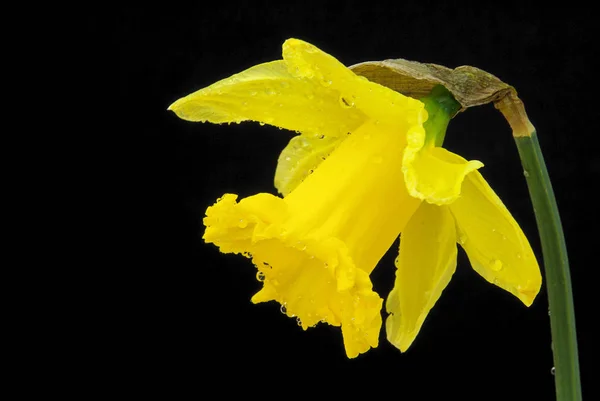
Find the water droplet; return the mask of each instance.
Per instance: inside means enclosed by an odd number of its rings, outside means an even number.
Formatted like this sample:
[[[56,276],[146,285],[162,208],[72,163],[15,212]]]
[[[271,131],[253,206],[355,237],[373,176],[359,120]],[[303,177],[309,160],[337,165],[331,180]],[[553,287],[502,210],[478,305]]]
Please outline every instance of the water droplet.
[[[549,308],[548,310],[548,316],[552,315],[551,314],[551,312]]]
[[[332,84],[332,80],[328,80],[326,79],[322,81],[323,85],[326,86],[331,86]]]
[[[462,234],[459,237],[459,243],[460,245],[464,245],[467,241],[467,239],[466,235]]]
[[[551,373],[554,377],[555,374],[555,370],[556,372],[555,367],[552,367],[551,369]]]
[[[315,96],[314,93],[310,92],[305,96],[310,100],[314,99]]]
[[[494,271],[498,271],[502,270],[503,266],[502,262],[500,260],[496,259],[492,259],[490,263],[490,269]]]
[[[238,225],[239,228],[246,228],[248,224],[248,222],[243,219],[240,219]]]
[[[264,282],[265,280],[265,275],[262,271],[258,271],[256,275],[257,280],[261,282]]]
[[[519,253],[516,254],[517,259],[521,259],[522,257],[523,256]]]
[[[492,232],[496,232],[496,229],[494,228],[492,228]]]
[[[302,323],[300,318],[298,317],[297,316],[296,321],[298,325],[298,326],[302,326]]]
[[[287,312],[286,303],[282,304],[281,304],[280,308],[280,312],[283,314],[287,314]]]
[[[259,122],[260,125],[263,126],[266,124],[263,122]]]
[[[529,177],[529,172],[526,170],[524,170],[523,173],[525,177]]]
[[[291,157],[287,156],[285,159],[285,161],[290,161],[291,159]]]

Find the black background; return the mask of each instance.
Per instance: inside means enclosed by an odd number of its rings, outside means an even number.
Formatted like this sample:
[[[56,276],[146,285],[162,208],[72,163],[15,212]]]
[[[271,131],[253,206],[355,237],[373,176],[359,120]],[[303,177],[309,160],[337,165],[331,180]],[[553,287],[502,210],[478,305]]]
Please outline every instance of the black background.
[[[578,5],[537,7],[495,1],[494,6],[415,3],[346,2],[341,5],[305,2],[220,2],[207,7],[199,2],[189,8],[174,4],[121,9],[107,23],[91,23],[92,28],[110,27],[108,37],[118,53],[120,111],[125,115],[119,131],[134,139],[127,170],[128,191],[122,199],[127,218],[117,230],[131,256],[119,261],[118,312],[109,320],[108,337],[116,350],[111,379],[131,383],[136,389],[174,399],[203,396],[210,392],[236,394],[310,397],[325,391],[338,395],[390,396],[396,399],[553,400],[552,361],[547,300],[544,288],[531,308],[524,307],[515,297],[485,282],[470,267],[464,253],[460,251],[457,271],[408,352],[403,354],[387,343],[383,330],[379,347],[351,361],[346,358],[339,329],[322,326],[303,332],[294,321],[281,314],[277,303],[251,305],[250,298],[259,288],[251,262],[240,256],[224,255],[202,241],[204,210],[226,191],[243,197],[260,192],[274,192],[272,181],[278,155],[292,133],[252,123],[217,126],[184,122],[166,109],[175,99],[256,64],[281,58],[281,43],[290,36],[309,41],[347,64],[398,57],[449,66],[472,65],[489,71],[517,89],[538,132],[561,212],[570,256],[584,389],[587,396],[594,392],[590,368],[595,296],[589,289],[598,263],[593,253],[598,221],[594,194],[600,171],[600,160],[591,143],[597,131],[597,114],[591,102],[591,58],[597,52],[591,15]],[[450,125],[444,146],[468,159],[482,160],[483,174],[520,223],[541,262],[541,252],[532,208],[509,127],[492,105],[486,105],[458,115]],[[372,275],[375,288],[385,299],[393,284],[396,243]]]

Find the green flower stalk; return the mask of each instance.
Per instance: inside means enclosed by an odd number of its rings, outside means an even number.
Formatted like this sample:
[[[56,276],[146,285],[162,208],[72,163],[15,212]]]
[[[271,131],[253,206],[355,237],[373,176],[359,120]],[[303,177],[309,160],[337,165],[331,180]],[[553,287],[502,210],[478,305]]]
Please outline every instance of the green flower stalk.
[[[554,365],[557,400],[567,400],[578,401],[582,399],[579,369],[575,319],[573,300],[567,251],[560,217],[554,193],[546,167],[535,129],[528,119],[522,102],[512,92],[497,102],[496,106],[504,115],[513,129],[513,134],[519,153],[535,213],[541,241],[543,253],[548,296],[553,347]]]

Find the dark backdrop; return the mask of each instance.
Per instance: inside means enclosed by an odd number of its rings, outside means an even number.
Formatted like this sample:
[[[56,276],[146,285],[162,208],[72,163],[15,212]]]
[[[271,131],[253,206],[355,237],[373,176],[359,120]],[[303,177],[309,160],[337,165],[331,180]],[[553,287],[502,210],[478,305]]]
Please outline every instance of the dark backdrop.
[[[592,394],[591,352],[594,294],[586,290],[597,265],[594,249],[598,221],[593,194],[600,170],[600,160],[590,143],[598,127],[588,90],[592,53],[597,53],[590,15],[580,7],[536,7],[497,1],[493,5],[436,5],[398,1],[389,7],[376,2],[346,2],[340,6],[307,2],[248,2],[243,5],[225,1],[185,8],[175,3],[124,9],[111,18],[110,41],[119,52],[120,108],[125,117],[119,130],[134,138],[126,175],[131,196],[123,197],[124,225],[116,228],[130,257],[115,259],[119,272],[116,284],[117,311],[106,329],[115,357],[107,381],[133,384],[132,389],[175,399],[203,397],[217,390],[220,395],[241,393],[256,396],[316,396],[324,390],[337,395],[391,396],[395,399],[553,400],[552,362],[547,301],[544,288],[531,308],[524,307],[516,298],[485,282],[472,269],[460,250],[457,272],[426,321],[411,349],[404,355],[388,344],[382,331],[379,347],[351,361],[346,358],[339,329],[322,326],[303,332],[294,321],[281,314],[277,303],[251,305],[250,298],[259,288],[251,262],[239,256],[222,254],[202,241],[204,210],[226,191],[242,195],[274,191],[272,181],[278,155],[292,134],[255,123],[219,126],[184,122],[165,108],[180,97],[255,64],[281,58],[282,42],[290,36],[306,40],[337,57],[344,64],[398,57],[449,66],[472,65],[488,71],[516,87],[538,132],[558,201],[569,248],[576,305],[583,383]],[[450,125],[445,146],[467,158],[484,161],[483,174],[504,201],[529,238],[540,261],[541,253],[532,207],[508,125],[490,104],[459,114]],[[396,243],[373,274],[374,287],[385,299],[393,284]]]

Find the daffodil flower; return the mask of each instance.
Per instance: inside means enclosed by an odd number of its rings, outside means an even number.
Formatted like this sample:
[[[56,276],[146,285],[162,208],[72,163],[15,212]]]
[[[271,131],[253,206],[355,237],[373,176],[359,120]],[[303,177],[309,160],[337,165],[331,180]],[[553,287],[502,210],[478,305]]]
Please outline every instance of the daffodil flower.
[[[169,108],[185,120],[218,123],[254,121],[298,132],[280,155],[275,177],[275,186],[283,197],[262,193],[239,200],[235,194],[225,194],[206,210],[204,241],[218,245],[221,252],[241,254],[253,260],[263,288],[251,298],[254,303],[276,300],[288,316],[295,317],[304,330],[321,322],[341,327],[347,356],[352,358],[377,346],[381,325],[382,298],[374,291],[369,275],[396,239],[401,234],[395,286],[386,303],[388,315],[386,326],[388,340],[403,352],[411,345],[426,317],[456,269],[457,242],[464,248],[474,269],[487,280],[512,293],[529,306],[542,285],[539,268],[530,246],[521,229],[478,171],[483,163],[466,160],[440,147],[449,117],[443,108],[429,104],[429,121],[426,104],[356,75],[333,57],[304,41],[289,39],[283,45],[283,59],[255,66],[178,100]]]

